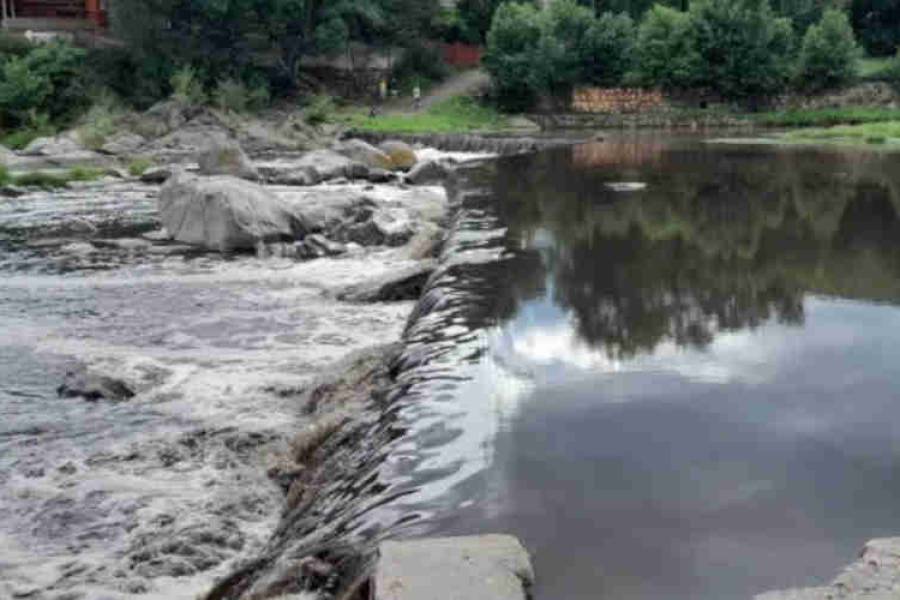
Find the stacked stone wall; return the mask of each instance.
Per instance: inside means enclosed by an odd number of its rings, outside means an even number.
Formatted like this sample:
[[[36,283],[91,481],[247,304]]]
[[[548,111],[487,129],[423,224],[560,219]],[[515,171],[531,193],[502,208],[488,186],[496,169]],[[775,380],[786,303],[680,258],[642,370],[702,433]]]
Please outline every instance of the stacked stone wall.
[[[668,102],[660,90],[647,90],[635,88],[580,88],[573,91],[571,107],[574,112],[595,114],[600,113],[640,113],[652,111],[658,111],[668,108]]]

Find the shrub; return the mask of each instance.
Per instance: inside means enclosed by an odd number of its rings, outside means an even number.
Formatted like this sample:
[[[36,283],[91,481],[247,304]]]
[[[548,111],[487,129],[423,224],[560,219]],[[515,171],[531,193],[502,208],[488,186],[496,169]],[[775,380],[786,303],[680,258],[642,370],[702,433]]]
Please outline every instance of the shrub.
[[[832,9],[826,11],[819,22],[808,29],[803,39],[798,66],[798,81],[804,87],[818,90],[838,87],[848,84],[855,78],[857,62],[861,52],[848,19],[843,12]]]
[[[56,133],[56,129],[50,122],[49,117],[45,114],[31,111],[27,117],[27,121],[22,127],[3,136],[3,145],[15,149],[21,149],[25,147],[35,139],[42,137],[52,136]]]
[[[17,185],[28,187],[37,187],[45,189],[54,189],[67,187],[68,183],[67,179],[63,176],[51,173],[37,171],[14,176],[12,181]]]
[[[8,167],[4,164],[0,164],[0,186],[5,186],[10,184],[12,180]]]
[[[144,174],[147,170],[153,166],[153,161],[147,158],[136,158],[130,162],[127,168],[129,174],[134,177],[139,177]]]
[[[109,137],[119,129],[118,124],[124,112],[120,102],[112,93],[106,90],[101,90],[93,96],[97,99],[88,111],[81,119],[81,124],[78,131],[79,139],[85,147],[96,150],[103,146]]]
[[[203,84],[197,71],[192,67],[188,65],[182,67],[175,71],[170,80],[173,99],[188,105],[195,106],[204,104],[207,99]]]
[[[44,113],[53,121],[66,121],[70,119],[86,106],[89,101],[82,80],[84,51],[59,42],[33,47],[27,54],[10,56],[3,64],[0,73],[0,117],[5,128],[26,126],[32,114]]]
[[[333,119],[335,108],[334,102],[330,96],[324,95],[320,95],[312,98],[304,110],[304,120],[311,125],[318,125],[329,122]]]
[[[83,182],[94,181],[101,178],[105,175],[105,171],[96,167],[76,166],[69,170],[66,178],[70,181],[79,181]]]
[[[97,48],[88,52],[85,62],[86,76],[86,85],[88,89],[108,89],[128,104],[140,110],[144,110],[170,94],[170,81],[174,70],[167,58],[158,54],[146,53],[131,47],[119,48]]]
[[[541,39],[541,15],[534,6],[509,3],[500,6],[495,13],[491,27],[487,35],[487,45],[483,63],[492,79],[498,104],[503,108],[509,110],[522,110],[533,104],[536,94],[536,83],[533,70],[537,55],[537,49]]]
[[[672,89],[689,88],[699,80],[700,58],[696,48],[689,14],[656,4],[645,16],[639,27],[636,47],[636,75],[639,83],[648,86],[655,86]]]
[[[216,106],[223,111],[230,111],[238,113],[243,113],[248,109],[249,99],[249,92],[246,86],[241,82],[230,78],[219,82],[213,94]]]
[[[727,98],[755,103],[757,99],[783,90],[789,81],[792,66],[793,34],[789,20],[775,16],[767,0],[693,0],[689,12],[694,47],[699,57],[697,83],[721,94]]]

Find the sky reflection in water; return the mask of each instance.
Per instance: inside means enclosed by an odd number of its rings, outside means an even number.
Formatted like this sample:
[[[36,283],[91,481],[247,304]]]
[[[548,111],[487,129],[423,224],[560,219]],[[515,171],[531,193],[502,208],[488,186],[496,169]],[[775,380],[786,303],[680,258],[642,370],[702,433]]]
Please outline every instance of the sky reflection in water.
[[[900,338],[900,168],[900,155],[793,148],[716,146],[690,141],[631,140],[507,160],[480,181],[491,188],[500,221],[509,227],[506,244],[518,254],[503,264],[493,312],[484,319],[486,348],[472,382],[459,393],[484,399],[483,418],[501,420],[488,446],[489,466],[454,490],[462,508],[435,525],[439,532],[507,531],[521,536],[536,558],[538,600],[589,598],[668,600],[746,598],[771,588],[825,583],[872,536],[900,535],[900,374],[894,350]],[[619,181],[646,181],[646,190],[617,193],[604,184]]]

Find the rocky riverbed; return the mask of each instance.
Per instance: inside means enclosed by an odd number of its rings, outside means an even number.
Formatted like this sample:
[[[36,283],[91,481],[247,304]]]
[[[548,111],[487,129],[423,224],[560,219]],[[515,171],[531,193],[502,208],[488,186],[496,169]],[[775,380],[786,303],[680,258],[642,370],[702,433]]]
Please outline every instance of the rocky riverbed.
[[[0,596],[15,598],[194,598],[266,544],[282,512],[291,479],[304,468],[303,457],[343,421],[379,375],[432,267],[450,208],[441,182],[454,162],[479,157],[473,154],[449,155],[396,143],[379,149],[358,141],[304,153],[273,134],[256,132],[256,142],[240,147],[249,137],[211,122],[208,113],[191,117],[158,109],[155,119],[166,124],[156,138],[124,139],[100,152],[78,146],[71,135],[38,142],[25,152],[5,155],[14,171],[94,163],[110,168],[111,177],[53,192],[27,188],[0,203],[0,322],[6,342],[0,350],[0,508]],[[151,151],[158,165],[140,179],[124,175],[123,160]]]

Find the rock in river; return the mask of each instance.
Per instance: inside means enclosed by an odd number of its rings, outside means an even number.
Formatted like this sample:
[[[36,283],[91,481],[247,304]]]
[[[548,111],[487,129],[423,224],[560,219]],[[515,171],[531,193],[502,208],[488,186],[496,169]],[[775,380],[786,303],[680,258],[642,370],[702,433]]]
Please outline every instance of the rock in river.
[[[160,192],[159,205],[162,224],[175,240],[224,252],[241,249],[254,249],[259,242],[266,242],[293,239],[295,230],[299,227],[297,220],[290,208],[260,185],[230,176],[196,177],[178,173],[165,184]]]
[[[67,373],[63,384],[57,388],[57,392],[60,397],[82,397],[87,400],[94,401],[101,399],[120,401],[131,399],[136,394],[123,382],[113,378],[92,373],[86,369]]]
[[[399,141],[389,140],[379,144],[379,149],[385,153],[390,157],[394,170],[408,170],[415,166],[418,160],[414,150],[407,143]]]
[[[333,147],[334,151],[352,160],[365,165],[370,168],[390,170],[393,165],[391,157],[381,150],[364,141],[356,139],[350,139],[338,143]]]
[[[199,172],[205,175],[230,175],[251,180],[258,180],[260,175],[240,146],[234,140],[215,140],[209,147],[198,156]]]

